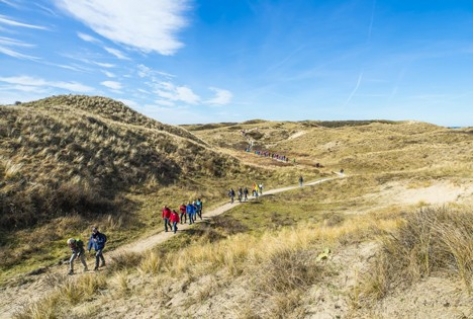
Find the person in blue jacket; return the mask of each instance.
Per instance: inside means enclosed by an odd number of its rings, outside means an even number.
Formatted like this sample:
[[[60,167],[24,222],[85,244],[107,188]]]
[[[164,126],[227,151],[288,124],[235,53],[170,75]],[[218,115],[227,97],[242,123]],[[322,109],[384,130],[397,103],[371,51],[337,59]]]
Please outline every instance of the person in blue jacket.
[[[186,212],[188,215],[189,219],[189,223],[190,225],[194,223],[195,219],[195,215],[196,211],[194,204],[190,202],[189,201],[186,207]]]
[[[103,250],[107,241],[107,238],[105,234],[99,232],[97,227],[94,226],[92,229],[92,233],[89,239],[88,248],[89,254],[91,250],[91,248],[94,248],[95,252],[95,257],[96,259],[94,271],[97,271],[99,267],[99,261],[102,261],[100,267],[104,267],[105,265],[105,260],[103,254]]]

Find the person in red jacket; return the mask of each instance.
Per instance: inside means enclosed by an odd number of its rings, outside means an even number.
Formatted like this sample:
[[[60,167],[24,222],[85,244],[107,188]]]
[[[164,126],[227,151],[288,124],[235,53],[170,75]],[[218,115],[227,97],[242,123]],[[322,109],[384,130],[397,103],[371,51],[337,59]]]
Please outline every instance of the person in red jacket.
[[[165,205],[162,211],[162,218],[164,222],[165,230],[167,233],[168,231],[168,225],[170,228],[171,231],[171,224],[170,222],[171,212],[170,208],[169,208]]]
[[[183,216],[184,218],[184,223],[186,223],[187,219],[186,209],[186,205],[183,203],[182,203],[179,208],[180,212],[180,221],[182,225],[183,221]]]
[[[178,213],[177,214],[176,210],[173,210],[170,217],[170,220],[172,224],[172,228],[174,233],[176,233],[178,228],[177,229],[177,225],[180,219]]]

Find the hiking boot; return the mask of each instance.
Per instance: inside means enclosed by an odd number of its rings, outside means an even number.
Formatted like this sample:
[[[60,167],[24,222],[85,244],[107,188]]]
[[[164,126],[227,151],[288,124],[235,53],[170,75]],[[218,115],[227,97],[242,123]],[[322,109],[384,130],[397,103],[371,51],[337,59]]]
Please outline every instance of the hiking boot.
[[[73,275],[74,273],[74,271],[73,270],[69,270],[68,275]]]
[[[99,269],[98,268],[100,267],[96,266],[94,269],[94,271],[98,271]]]
[[[106,266],[105,262],[101,264],[100,267],[105,267]]]

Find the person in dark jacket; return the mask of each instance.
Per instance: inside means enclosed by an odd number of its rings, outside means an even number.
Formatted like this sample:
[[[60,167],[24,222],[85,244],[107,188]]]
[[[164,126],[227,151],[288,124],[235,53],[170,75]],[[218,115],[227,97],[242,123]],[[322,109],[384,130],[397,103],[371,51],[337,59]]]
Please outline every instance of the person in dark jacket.
[[[99,267],[99,261],[101,261],[101,263],[100,267],[104,267],[105,265],[105,259],[103,255],[103,250],[107,241],[107,239],[106,235],[98,231],[98,229],[95,225],[92,229],[92,233],[89,239],[88,248],[89,254],[92,248],[94,248],[95,252],[95,257],[96,259],[94,271],[97,271]]]

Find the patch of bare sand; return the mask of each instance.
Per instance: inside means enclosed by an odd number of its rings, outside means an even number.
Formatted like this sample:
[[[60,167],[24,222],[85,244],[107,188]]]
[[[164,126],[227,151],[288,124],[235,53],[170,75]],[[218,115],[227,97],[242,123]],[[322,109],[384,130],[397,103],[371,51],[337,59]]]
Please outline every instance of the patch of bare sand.
[[[383,208],[392,206],[408,208],[418,205],[430,205],[441,206],[449,203],[466,204],[472,203],[473,197],[472,181],[465,181],[461,183],[455,183],[448,181],[431,182],[430,184],[412,184],[406,181],[399,181],[395,182],[390,182],[380,186],[379,190],[370,194],[362,196],[363,200],[370,203],[368,208],[362,206],[350,212],[356,214],[363,214],[375,210],[379,210]]]
[[[307,133],[306,131],[301,131],[297,132],[293,134],[288,137],[289,141],[291,139],[294,139],[303,135]]]

